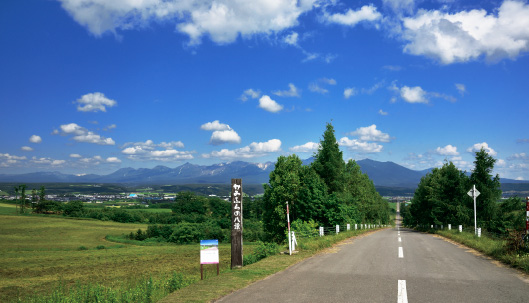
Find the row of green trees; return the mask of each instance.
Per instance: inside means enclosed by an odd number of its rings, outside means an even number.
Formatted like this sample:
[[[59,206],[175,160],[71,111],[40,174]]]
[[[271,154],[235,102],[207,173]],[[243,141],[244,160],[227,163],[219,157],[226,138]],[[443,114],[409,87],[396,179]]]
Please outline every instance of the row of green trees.
[[[314,155],[314,161],[310,166],[303,165],[298,155],[282,156],[278,158],[274,169],[270,174],[269,184],[264,185],[265,191],[263,201],[263,220],[266,241],[282,242],[285,238],[286,220],[286,203],[289,202],[289,210],[291,221],[298,220],[305,222],[314,221],[320,226],[332,226],[338,224],[371,222],[373,223],[388,224],[390,219],[390,210],[387,202],[378,194],[373,183],[366,174],[362,173],[358,164],[352,160],[344,162],[342,153],[337,142],[332,124],[328,123],[318,150]]]
[[[474,226],[474,213],[473,198],[466,193],[475,185],[480,194],[476,200],[477,225],[491,232],[505,234],[509,229],[524,228],[524,206],[521,198],[512,198],[501,203],[500,175],[493,176],[492,173],[496,160],[483,149],[475,153],[474,168],[469,176],[464,172],[460,170],[451,162],[447,162],[440,168],[436,168],[421,179],[409,206],[400,208],[403,222],[407,226],[454,225]]]
[[[24,214],[29,204],[33,209],[36,203],[45,201],[45,190],[44,186],[41,186],[40,190],[32,189],[31,194],[31,200],[28,201],[26,191],[27,185],[23,184],[14,187],[15,195],[15,200],[17,213]],[[20,193],[20,198],[19,196]]]

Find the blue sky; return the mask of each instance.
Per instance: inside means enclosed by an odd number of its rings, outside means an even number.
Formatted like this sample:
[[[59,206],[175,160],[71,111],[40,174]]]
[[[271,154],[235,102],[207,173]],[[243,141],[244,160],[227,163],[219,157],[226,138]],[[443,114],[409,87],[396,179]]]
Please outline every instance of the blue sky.
[[[327,123],[332,121],[345,158],[390,161],[418,170],[442,165],[444,160],[452,161],[463,170],[472,170],[475,150],[483,147],[498,160],[495,171],[505,178],[529,180],[529,4],[525,1],[424,1],[402,0],[366,1],[250,1],[90,0],[8,0],[0,2],[0,101],[3,109],[0,121],[0,173],[22,173],[38,171],[56,171],[79,174],[93,173],[106,174],[123,167],[178,166],[186,162],[208,164],[240,160],[263,163],[293,153],[307,159],[315,151]]]

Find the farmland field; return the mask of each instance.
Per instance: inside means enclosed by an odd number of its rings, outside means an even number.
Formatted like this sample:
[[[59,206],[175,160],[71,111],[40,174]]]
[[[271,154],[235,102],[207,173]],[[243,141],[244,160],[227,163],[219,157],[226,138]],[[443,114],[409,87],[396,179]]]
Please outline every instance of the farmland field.
[[[80,220],[55,217],[14,215],[15,209],[13,205],[0,204],[0,256],[3,260],[0,264],[0,302],[11,302],[37,296],[46,296],[59,287],[78,285],[99,285],[117,290],[129,289],[141,281],[150,278],[154,281],[163,281],[176,272],[182,274],[187,280],[196,280],[200,278],[199,245],[156,244],[147,246],[110,242],[105,239],[106,235],[117,236],[133,232],[140,228],[145,230],[147,226],[143,224],[128,224],[90,220]],[[221,271],[229,269],[230,255],[230,244],[221,244],[219,247],[221,263]],[[206,268],[206,276],[211,275],[217,270],[212,266]],[[246,246],[245,251],[251,250],[251,246]]]

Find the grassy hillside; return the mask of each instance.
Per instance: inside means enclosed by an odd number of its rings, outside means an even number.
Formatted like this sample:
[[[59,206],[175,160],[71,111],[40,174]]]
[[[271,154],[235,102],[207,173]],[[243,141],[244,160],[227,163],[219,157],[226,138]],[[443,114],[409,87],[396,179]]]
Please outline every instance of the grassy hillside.
[[[198,245],[166,245],[141,246],[111,242],[104,239],[108,235],[119,236],[141,228],[145,229],[147,225],[135,224],[126,224],[88,220],[78,220],[40,216],[14,216],[14,205],[0,204],[0,254],[2,258],[0,265],[0,302],[12,302],[20,298],[27,298],[37,295],[41,298],[62,286],[66,288],[76,285],[100,285],[114,289],[118,293],[126,292],[150,278],[158,285],[165,283],[175,272],[182,273],[186,280],[195,280],[200,278],[199,251]],[[221,261],[221,270],[228,270],[230,262],[230,244],[219,245]],[[168,292],[161,290],[157,293],[153,293],[153,298],[165,296]],[[206,275],[212,275],[216,269],[208,266]],[[251,246],[245,246],[245,251],[251,251]]]

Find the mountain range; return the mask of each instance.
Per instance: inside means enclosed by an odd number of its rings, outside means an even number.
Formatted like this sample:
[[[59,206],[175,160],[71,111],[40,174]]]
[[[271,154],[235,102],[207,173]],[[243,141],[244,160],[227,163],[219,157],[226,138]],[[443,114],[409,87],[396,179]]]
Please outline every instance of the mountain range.
[[[242,178],[244,183],[251,184],[268,183],[269,175],[276,165],[272,162],[262,163],[254,163],[239,161],[209,165],[198,165],[187,163],[174,168],[163,166],[157,166],[153,168],[122,168],[108,175],[99,175],[93,174],[81,175],[65,174],[58,172],[40,172],[21,174],[0,174],[0,182],[19,183],[54,183],[58,182],[73,183],[117,183],[140,184],[200,184],[229,183],[232,178]],[[357,161],[361,168],[373,181],[376,186],[415,188],[422,177],[433,169],[416,171],[406,168],[393,162],[381,162],[367,159]],[[508,179],[501,179],[501,183],[528,183],[528,181],[520,181]],[[303,161],[304,166],[310,164],[314,158],[310,158]]]

